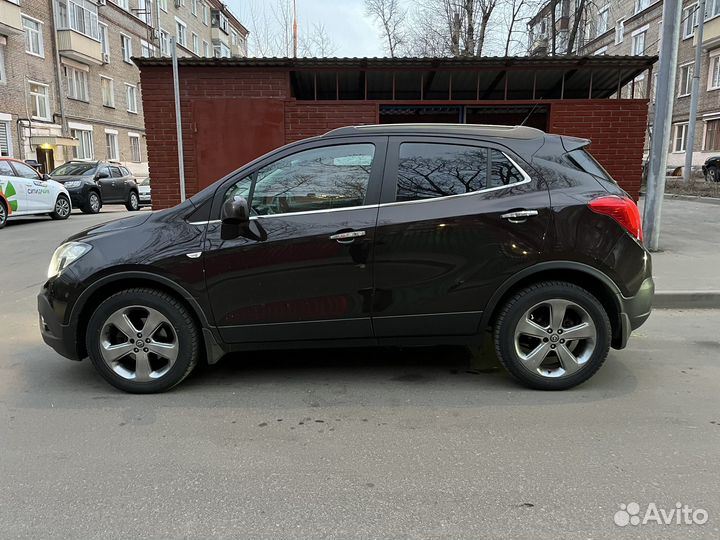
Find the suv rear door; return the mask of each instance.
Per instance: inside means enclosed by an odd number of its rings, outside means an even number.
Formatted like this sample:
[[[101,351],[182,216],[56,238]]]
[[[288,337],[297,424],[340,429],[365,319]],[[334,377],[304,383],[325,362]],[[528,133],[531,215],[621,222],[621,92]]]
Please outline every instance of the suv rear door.
[[[494,143],[462,138],[416,137],[391,137],[375,236],[373,326],[377,338],[407,336],[468,335],[477,333],[484,308],[493,293],[510,276],[540,260],[550,219],[550,201],[546,185],[527,164],[507,148]]]

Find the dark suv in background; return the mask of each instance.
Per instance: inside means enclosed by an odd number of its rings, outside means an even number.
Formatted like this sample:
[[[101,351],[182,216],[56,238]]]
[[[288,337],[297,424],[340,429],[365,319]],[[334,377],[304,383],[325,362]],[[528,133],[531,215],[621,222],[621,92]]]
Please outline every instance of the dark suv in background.
[[[70,194],[73,206],[80,209],[85,213],[95,214],[99,212],[103,204],[124,204],[129,211],[137,211],[140,207],[137,182],[128,169],[114,162],[98,161],[73,160],[57,167],[50,174],[50,178],[63,184]]]
[[[654,289],[650,255],[643,246],[639,208],[587,151],[588,140],[552,135],[527,127],[406,124],[343,128],[280,148],[237,170],[174,208],[115,221],[77,234],[56,250],[38,300],[42,338],[61,354],[75,360],[88,356],[106,381],[128,392],[145,393],[169,389],[186,377],[201,358],[215,364],[225,353],[244,350],[341,346],[475,344],[493,338],[497,354],[509,372],[528,387],[543,389],[568,389],[590,378],[603,364],[610,348],[624,349],[631,332],[649,317]]]

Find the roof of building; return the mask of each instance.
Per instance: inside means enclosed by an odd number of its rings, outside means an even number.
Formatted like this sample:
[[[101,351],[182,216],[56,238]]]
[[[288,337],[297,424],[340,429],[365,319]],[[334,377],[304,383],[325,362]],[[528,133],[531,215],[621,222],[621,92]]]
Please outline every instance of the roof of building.
[[[544,132],[538,129],[526,126],[487,125],[477,124],[418,123],[417,123],[404,123],[400,124],[384,124],[341,127],[328,132],[322,136],[365,135],[376,134],[388,135],[412,133],[456,135],[466,135],[484,137],[499,137],[511,139],[531,140],[544,136]]]
[[[658,56],[622,56],[595,55],[591,56],[473,57],[427,58],[408,57],[384,58],[178,58],[181,67],[204,67],[281,70],[290,72],[293,96],[299,99],[377,99],[398,101],[403,100],[520,100],[608,98],[648,69],[657,61]],[[142,70],[153,67],[169,67],[172,61],[166,57],[133,59]]]

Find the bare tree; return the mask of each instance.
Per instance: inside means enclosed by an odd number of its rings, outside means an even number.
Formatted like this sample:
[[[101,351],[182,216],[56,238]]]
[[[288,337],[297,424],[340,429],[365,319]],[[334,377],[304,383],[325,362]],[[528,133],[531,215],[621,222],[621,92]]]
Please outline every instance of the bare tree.
[[[399,51],[399,47],[403,45],[405,39],[403,27],[407,13],[407,9],[403,9],[400,5],[399,0],[365,0],[365,8],[366,14],[374,19],[381,29],[381,35],[387,42],[387,50],[392,58],[396,57]]]
[[[305,25],[304,30],[300,33],[299,46],[301,56],[310,57],[328,57],[333,55],[337,49],[336,45],[333,40],[329,36],[323,23],[314,23],[310,29]]]
[[[571,54],[574,52],[575,42],[579,26],[581,22],[585,17],[586,13],[585,12],[587,7],[586,0],[579,0],[577,6],[572,26],[568,37],[567,44],[566,54]]]

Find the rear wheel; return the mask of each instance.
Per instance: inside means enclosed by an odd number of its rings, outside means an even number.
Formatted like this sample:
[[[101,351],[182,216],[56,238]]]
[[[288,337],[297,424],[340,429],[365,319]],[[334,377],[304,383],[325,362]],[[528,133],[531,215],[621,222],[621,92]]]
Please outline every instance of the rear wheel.
[[[52,219],[59,220],[63,220],[67,219],[70,215],[71,211],[71,207],[70,200],[63,194],[59,194],[53,211],[49,214]]]
[[[8,210],[6,205],[4,201],[0,199],[0,229],[1,229],[6,225],[8,214]]]
[[[140,206],[139,199],[137,192],[131,191],[126,204],[127,211],[135,211],[139,210]]]
[[[91,191],[88,195],[85,203],[82,208],[82,212],[88,214],[97,214],[100,210],[101,206],[101,202],[99,194],[95,191]]]
[[[524,385],[535,389],[560,390],[573,387],[587,380],[601,367],[609,352],[611,337],[611,329],[608,316],[601,302],[584,289],[573,284],[564,282],[541,282],[518,292],[502,308],[497,320],[494,332],[496,351],[505,368]]]
[[[713,182],[717,182],[719,181],[718,174],[718,168],[715,166],[708,166],[707,169],[706,177],[707,181]]]
[[[89,320],[86,342],[88,353],[92,362],[101,375],[113,386],[130,393],[152,393],[165,391],[180,383],[194,368],[198,360],[200,341],[198,328],[187,308],[171,295],[157,290],[145,288],[123,290],[113,295],[99,305]]]

